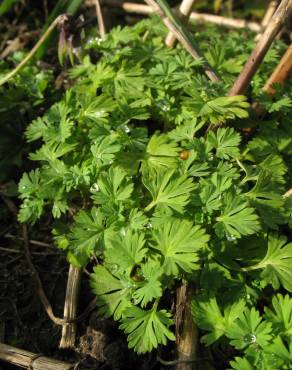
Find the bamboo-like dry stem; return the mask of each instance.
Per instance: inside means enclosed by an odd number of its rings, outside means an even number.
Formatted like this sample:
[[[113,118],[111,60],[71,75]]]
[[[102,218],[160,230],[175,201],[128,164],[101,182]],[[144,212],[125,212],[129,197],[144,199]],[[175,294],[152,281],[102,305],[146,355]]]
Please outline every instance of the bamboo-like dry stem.
[[[153,0],[145,0],[153,9],[154,12],[161,18],[163,22],[170,31],[175,34],[176,37],[185,49],[191,54],[194,59],[199,59],[200,56],[194,45],[194,44],[191,40],[191,38],[188,33],[184,28],[179,19],[172,20],[176,18],[172,12],[171,15],[172,19],[165,13],[158,3]],[[203,66],[204,71],[211,81],[218,82],[219,78],[209,65],[206,62]]]
[[[189,284],[184,284],[177,289],[176,314],[175,318],[176,328],[176,339],[178,355],[178,361],[182,361],[176,365],[176,370],[196,370],[196,359],[198,344],[198,329],[195,324],[192,317],[191,308],[191,303],[192,295],[194,295],[194,288]],[[181,362],[184,361],[193,361],[194,362]]]
[[[278,6],[279,1],[273,0],[269,2],[267,9],[263,18],[261,22],[261,24],[264,28],[267,27]]]
[[[229,93],[229,96],[232,96],[240,94],[244,94],[249,84],[261,63],[273,41],[284,25],[291,15],[292,9],[292,0],[282,0],[279,6],[273,16],[268,26],[265,31],[262,35],[240,74],[234,84]]]
[[[64,307],[64,319],[67,321],[73,321],[69,324],[67,324],[62,327],[62,335],[59,347],[62,348],[73,348],[75,344],[76,336],[76,324],[75,319],[76,321],[77,307],[80,287],[82,272],[82,270],[71,265],[70,264],[67,282],[66,295]]]
[[[266,83],[263,88],[263,91],[267,92],[270,96],[275,94],[275,89],[273,88],[273,84],[277,83],[282,84],[288,77],[291,74],[292,70],[292,43],[287,49],[281,60],[271,75]]]
[[[100,2],[99,0],[95,0],[96,12],[98,24],[99,33],[101,38],[104,39],[105,39],[106,34],[106,30],[103,16],[101,7]]]
[[[200,23],[210,23],[217,24],[217,25],[229,28],[240,29],[248,29],[254,32],[260,32],[264,29],[263,28],[259,23],[250,21],[247,21],[243,19],[229,18],[217,15],[212,14],[202,13],[192,12],[190,16],[190,20],[196,21]]]
[[[267,9],[261,22],[262,30],[262,31],[257,34],[255,38],[255,41],[258,41],[260,38],[263,32],[268,25],[270,21],[278,6],[279,2],[280,1],[274,0],[273,0],[269,2]]]
[[[0,360],[4,361],[23,368],[27,368],[33,370],[68,370],[73,369],[74,365],[46,357],[40,354],[35,354],[31,352],[0,343]]]
[[[188,19],[192,10],[193,5],[195,0],[182,0],[182,2],[180,6],[178,11],[178,15],[181,19],[183,22],[187,22]],[[166,46],[171,47],[175,44],[176,39],[175,35],[171,32],[169,32],[166,38],[165,42]]]
[[[3,77],[0,81],[0,86],[6,83],[10,78],[14,77],[35,54],[39,48],[44,42],[54,29],[60,24],[68,20],[67,15],[63,14],[59,16],[51,23],[51,24],[35,45],[22,61],[10,72]]]
[[[257,22],[247,21],[243,19],[239,19],[229,18],[211,14],[201,13],[195,12],[191,12],[190,19],[198,22],[199,23],[205,23],[207,22],[230,28],[241,29],[247,28],[255,32],[261,32],[264,28]],[[147,15],[153,13],[153,9],[148,5],[129,2],[121,2],[114,0],[106,0],[105,5],[112,7],[120,8],[129,13],[144,15]]]

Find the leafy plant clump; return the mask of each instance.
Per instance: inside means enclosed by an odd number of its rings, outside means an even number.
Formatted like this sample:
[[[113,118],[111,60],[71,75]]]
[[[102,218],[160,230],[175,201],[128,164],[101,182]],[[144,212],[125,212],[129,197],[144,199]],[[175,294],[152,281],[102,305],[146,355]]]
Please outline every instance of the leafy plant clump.
[[[291,197],[283,197],[291,178],[289,158],[292,153],[292,131],[288,124],[289,98],[278,99],[276,103],[259,93],[262,85],[277,62],[277,46],[267,56],[269,67],[265,64],[254,80],[250,94],[257,97],[270,113],[267,121],[261,122],[253,114],[245,96],[226,97],[227,92],[253,45],[252,39],[243,46],[241,34],[233,32],[223,39],[217,29],[210,28],[197,35],[206,60],[221,74],[222,82],[215,84],[208,81],[201,69],[202,60],[195,61],[180,47],[169,49],[163,45],[165,33],[159,21],[155,18],[130,27],[113,29],[105,40],[91,39],[86,46],[87,51],[82,63],[70,70],[69,75],[73,83],[62,99],[29,125],[26,131],[26,140],[39,142],[40,146],[29,158],[39,164],[35,170],[24,174],[18,186],[22,202],[19,221],[35,223],[45,212],[50,211],[56,220],[53,233],[57,245],[66,251],[70,262],[77,266],[86,266],[93,257],[99,261],[91,275],[91,286],[97,297],[100,316],[113,316],[128,337],[129,347],[140,353],[148,352],[175,339],[172,329],[173,322],[170,303],[175,288],[183,281],[196,284],[198,293],[193,298],[193,318],[204,333],[202,340],[207,346],[216,342],[231,354],[230,366],[236,369],[286,369],[292,359],[292,300],[287,292],[292,292],[292,244],[287,243],[288,227],[291,222]],[[255,133],[249,140],[244,129],[255,126]]]

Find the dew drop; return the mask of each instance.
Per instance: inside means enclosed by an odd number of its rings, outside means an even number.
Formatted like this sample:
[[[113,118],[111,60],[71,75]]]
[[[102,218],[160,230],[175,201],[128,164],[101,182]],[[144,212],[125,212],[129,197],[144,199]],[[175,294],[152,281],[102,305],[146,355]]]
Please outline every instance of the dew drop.
[[[165,100],[160,100],[157,102],[157,106],[163,111],[166,112],[170,111],[170,107]]]
[[[121,128],[123,129],[125,133],[129,133],[130,132],[130,128],[126,125],[125,125]]]
[[[153,227],[152,223],[149,222],[145,224],[144,227],[149,229]]]
[[[90,189],[90,192],[95,193],[99,192],[99,188],[98,183],[97,185],[96,183],[92,185]]]
[[[94,117],[98,117],[97,118],[101,117],[105,114],[105,110],[100,110],[98,111],[97,111],[93,113]]]
[[[236,241],[236,237],[234,235],[226,233],[226,238],[229,242],[233,242]]]
[[[251,344],[255,343],[257,339],[255,335],[253,334],[249,334],[251,333],[247,334],[244,337],[244,342],[247,342],[245,343]]]

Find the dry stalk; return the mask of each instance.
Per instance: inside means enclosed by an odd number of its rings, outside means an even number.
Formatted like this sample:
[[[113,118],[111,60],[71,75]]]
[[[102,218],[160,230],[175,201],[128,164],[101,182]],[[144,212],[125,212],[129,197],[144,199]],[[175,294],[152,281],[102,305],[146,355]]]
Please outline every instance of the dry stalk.
[[[265,31],[262,35],[240,74],[234,84],[229,93],[229,96],[244,94],[249,84],[260,65],[262,61],[273,41],[291,15],[292,9],[292,0],[282,0],[279,6],[273,16],[268,26]]]
[[[15,76],[24,66],[35,54],[39,48],[45,41],[51,33],[58,25],[67,21],[68,20],[67,15],[63,14],[62,14],[55,19],[48,28],[35,45],[22,61],[10,72],[3,77],[0,81],[0,86],[4,84],[11,78]]]
[[[27,228],[26,224],[23,224],[22,229],[23,238],[24,242],[24,250],[26,259],[32,274],[33,279],[34,279],[36,291],[47,314],[52,321],[57,325],[67,325],[68,321],[65,320],[55,316],[51,305],[47,297],[42,285],[39,275],[32,262],[29,247],[29,240],[28,235]]]
[[[76,320],[77,308],[80,286],[82,273],[82,269],[74,267],[75,266],[70,265],[69,270],[67,282],[66,296],[64,306],[64,319],[67,321],[73,321],[69,324],[63,325],[62,330],[62,335],[59,347],[62,348],[73,348],[75,344],[76,336]]]
[[[20,349],[7,345],[0,343],[0,359],[7,362],[19,367],[26,368],[33,370],[69,370],[73,368],[75,364],[70,364],[50,358],[46,357],[41,354],[35,354],[25,350]]]
[[[259,23],[255,22],[248,21],[241,19],[228,18],[216,15],[203,13],[191,12],[190,19],[198,22],[199,23],[203,23],[207,22],[216,24],[225,27],[233,28],[238,29],[242,29],[246,28],[252,31],[256,32],[260,32],[264,29]],[[129,2],[121,2],[114,0],[106,0],[105,5],[122,9],[127,12],[137,14],[143,15],[147,15],[153,13],[153,9],[148,5]]]
[[[270,95],[274,95],[275,93],[275,89],[273,88],[273,84],[277,83],[282,84],[288,78],[292,71],[292,43],[287,49],[281,60],[271,75],[266,83],[263,88],[263,92],[264,91]]]
[[[183,25],[180,20],[176,18],[170,9],[167,10],[169,14],[166,14],[159,4],[153,0],[145,0],[153,9],[154,12],[161,18],[163,22],[166,26],[175,36],[180,42],[187,51],[191,54],[194,59],[199,59],[200,56],[190,34],[186,31]],[[210,80],[214,82],[218,82],[219,78],[209,65],[205,63],[202,67]]]
[[[106,34],[106,30],[103,16],[101,7],[100,2],[99,0],[95,0],[96,12],[98,24],[99,33],[101,38],[104,39],[105,39]]]
[[[183,22],[187,22],[189,18],[195,0],[183,0],[180,6],[178,11],[178,15]],[[165,43],[168,47],[173,47],[175,43],[176,39],[175,35],[171,32],[169,32],[166,38]]]
[[[229,18],[217,15],[211,14],[192,12],[190,16],[190,20],[196,21],[200,23],[210,23],[217,24],[217,25],[229,28],[240,29],[248,29],[254,32],[260,32],[264,29],[263,28],[260,24],[256,22],[248,21],[241,19]]]
[[[176,366],[176,370],[196,370],[196,362],[195,360],[197,355],[198,341],[198,329],[195,324],[192,317],[191,308],[191,300],[195,293],[195,290],[191,284],[183,284],[177,289],[176,312],[175,320],[176,328],[176,339],[178,354],[178,362]],[[187,361],[189,362],[182,362]]]
[[[269,2],[267,9],[263,18],[261,24],[264,28],[267,27],[278,6],[279,2],[280,1],[274,0],[273,0]]]

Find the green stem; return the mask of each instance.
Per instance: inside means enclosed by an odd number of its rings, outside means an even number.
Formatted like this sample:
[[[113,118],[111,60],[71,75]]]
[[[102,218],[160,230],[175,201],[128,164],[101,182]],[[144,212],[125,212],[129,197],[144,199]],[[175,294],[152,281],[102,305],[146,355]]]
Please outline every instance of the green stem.
[[[63,14],[59,16],[51,23],[51,24],[46,31],[35,45],[22,61],[11,71],[3,77],[0,81],[0,87],[4,84],[10,79],[16,75],[20,70],[35,54],[39,48],[45,41],[47,38],[56,27],[59,24],[68,20],[67,15]]]
[[[146,212],[150,211],[156,204],[153,200],[147,207],[145,207],[144,211],[145,209],[145,213]]]

